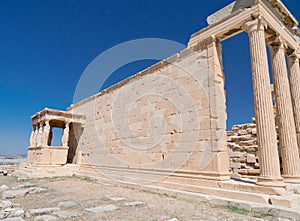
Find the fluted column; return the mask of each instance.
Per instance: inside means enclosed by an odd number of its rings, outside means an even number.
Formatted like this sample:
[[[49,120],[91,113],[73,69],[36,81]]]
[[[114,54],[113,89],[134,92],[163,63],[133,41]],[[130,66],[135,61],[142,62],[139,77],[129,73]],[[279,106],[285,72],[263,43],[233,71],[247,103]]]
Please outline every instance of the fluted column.
[[[277,140],[275,126],[275,122],[273,112],[273,108],[271,95],[270,84],[266,46],[264,31],[264,23],[259,19],[258,19],[245,23],[244,27],[249,36],[251,58],[252,72],[252,76],[254,99],[254,104],[256,121],[257,131],[257,138],[259,149],[260,175],[256,184],[268,186],[284,186],[280,172],[279,153],[278,155]]]
[[[298,149],[299,155],[300,153],[300,77],[299,58],[299,54],[294,53],[288,56],[289,76],[290,89],[292,102],[293,106],[293,110],[295,123],[297,137]]]
[[[295,123],[294,121],[292,104],[286,65],[284,46],[280,38],[277,38],[270,43],[270,50],[272,66],[272,72],[275,95],[276,112],[278,127],[280,149],[282,160],[283,176],[286,182],[296,183],[300,183],[299,162],[299,155],[296,134]]]

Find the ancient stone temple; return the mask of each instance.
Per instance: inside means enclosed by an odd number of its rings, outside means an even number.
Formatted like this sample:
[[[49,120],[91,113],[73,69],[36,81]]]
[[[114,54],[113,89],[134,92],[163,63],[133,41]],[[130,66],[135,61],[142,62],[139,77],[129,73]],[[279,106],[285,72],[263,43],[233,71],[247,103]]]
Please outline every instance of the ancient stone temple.
[[[300,195],[294,194],[289,183],[300,184],[299,152],[300,144],[300,83],[299,54],[300,32],[298,22],[280,0],[238,0],[206,18],[209,26],[191,35],[187,48],[176,54],[101,92],[72,105],[65,111],[45,109],[31,117],[33,128],[28,151],[28,161],[23,171],[33,174],[52,172],[57,174],[61,173],[82,174],[125,184],[167,193],[171,191],[183,191],[272,205],[291,207],[299,207]],[[248,32],[251,57],[252,75],[255,111],[257,143],[259,168],[252,180],[232,179],[229,170],[229,155],[226,132],[226,98],[224,88],[224,77],[222,63],[222,41],[242,32]],[[278,146],[270,84],[269,65],[272,65],[272,74],[274,85],[274,95],[276,106],[276,118],[278,125],[279,146]],[[51,131],[53,127],[63,128],[61,147],[51,146]],[[267,61],[267,45],[270,50],[271,64]],[[279,151],[281,155],[282,171],[280,168]],[[248,159],[255,164],[257,159]]]

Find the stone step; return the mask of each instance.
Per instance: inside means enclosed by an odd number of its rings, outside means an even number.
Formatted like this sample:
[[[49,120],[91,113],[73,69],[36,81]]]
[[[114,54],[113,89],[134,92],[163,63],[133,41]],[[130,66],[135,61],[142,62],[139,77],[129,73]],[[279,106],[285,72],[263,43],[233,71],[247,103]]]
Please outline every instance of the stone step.
[[[155,183],[155,186],[167,188],[184,191],[209,195],[221,197],[238,200],[247,201],[264,204],[269,204],[269,199],[270,199],[269,195],[265,194],[250,193],[248,192],[233,190],[227,190],[225,189],[206,186],[199,186],[187,184],[174,183],[170,182],[162,181],[163,182]]]
[[[217,181],[213,180],[197,179],[185,178],[169,176],[169,177],[164,180],[172,183],[189,184],[199,186],[206,186],[225,189],[228,190],[233,190],[246,192],[253,193],[263,194],[280,195],[287,195],[292,191],[287,191],[283,188],[267,187],[263,186],[259,186],[255,184],[255,180],[234,178],[228,181]]]

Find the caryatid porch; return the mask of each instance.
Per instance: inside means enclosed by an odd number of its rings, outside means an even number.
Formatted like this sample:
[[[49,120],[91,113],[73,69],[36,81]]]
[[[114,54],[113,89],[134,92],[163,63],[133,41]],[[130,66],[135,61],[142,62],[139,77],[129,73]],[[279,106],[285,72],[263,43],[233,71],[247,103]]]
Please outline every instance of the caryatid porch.
[[[84,116],[73,114],[72,113],[45,108],[45,109],[37,113],[31,117],[32,121],[32,130],[30,138],[30,146],[28,152],[27,163],[33,164],[48,165],[62,165],[74,160],[76,149],[76,145],[73,143],[76,142],[76,135],[74,131],[74,126],[76,123],[77,127],[75,128],[81,128],[84,122],[85,118]],[[52,146],[52,128],[59,128],[63,129],[60,146]]]

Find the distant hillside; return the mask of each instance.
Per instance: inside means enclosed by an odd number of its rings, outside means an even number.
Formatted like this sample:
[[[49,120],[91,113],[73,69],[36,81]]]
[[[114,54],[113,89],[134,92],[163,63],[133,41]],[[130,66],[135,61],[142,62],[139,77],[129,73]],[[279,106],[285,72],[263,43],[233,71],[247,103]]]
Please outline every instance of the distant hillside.
[[[27,156],[27,154],[20,154],[6,155],[0,154],[0,158],[3,159],[11,159],[26,158]]]
[[[0,155],[0,166],[5,166],[18,165],[24,163],[26,160],[26,155],[21,154],[17,154],[15,155]]]

